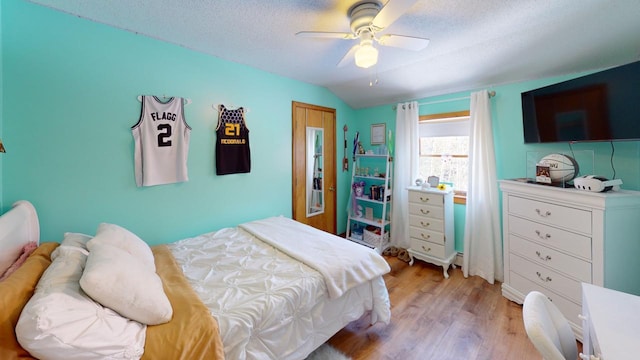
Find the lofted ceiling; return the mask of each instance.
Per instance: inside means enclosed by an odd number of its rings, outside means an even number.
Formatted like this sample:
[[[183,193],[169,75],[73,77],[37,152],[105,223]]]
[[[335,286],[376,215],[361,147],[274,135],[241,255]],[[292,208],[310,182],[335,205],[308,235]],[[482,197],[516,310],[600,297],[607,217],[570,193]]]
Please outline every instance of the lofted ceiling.
[[[357,40],[309,38],[294,35],[301,31],[325,31],[350,32],[348,11],[358,0],[83,0],[28,0],[38,4],[94,21],[175,44],[220,58],[327,88],[355,109],[509,83],[610,67],[640,60],[640,0],[381,0],[382,6],[388,2],[401,1],[409,4],[408,10],[379,34],[389,33],[429,38],[430,42],[426,48],[418,52],[389,47],[380,47],[378,64],[368,69],[359,68],[352,62],[340,67],[336,66]]]

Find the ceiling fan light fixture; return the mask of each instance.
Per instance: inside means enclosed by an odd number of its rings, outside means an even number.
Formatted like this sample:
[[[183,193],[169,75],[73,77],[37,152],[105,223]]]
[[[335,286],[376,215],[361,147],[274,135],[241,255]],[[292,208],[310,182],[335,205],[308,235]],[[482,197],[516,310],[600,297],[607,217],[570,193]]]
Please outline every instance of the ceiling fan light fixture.
[[[371,41],[363,41],[360,45],[358,49],[355,53],[355,62],[356,66],[363,68],[368,68],[376,64],[378,59],[378,50],[373,46]]]

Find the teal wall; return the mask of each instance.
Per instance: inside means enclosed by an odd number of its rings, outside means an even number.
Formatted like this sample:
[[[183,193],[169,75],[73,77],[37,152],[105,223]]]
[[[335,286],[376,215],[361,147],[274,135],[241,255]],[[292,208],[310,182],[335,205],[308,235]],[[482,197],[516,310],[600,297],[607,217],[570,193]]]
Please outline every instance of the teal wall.
[[[291,216],[291,101],[299,101],[337,109],[337,159],[343,156],[343,126],[347,123],[349,152],[355,131],[359,131],[362,144],[370,149],[370,124],[385,123],[395,134],[395,112],[391,104],[354,111],[326,89],[289,79],[62,13],[19,0],[0,3],[0,65],[2,69],[0,76],[0,135],[9,152],[0,156],[0,204],[4,212],[16,200],[29,199],[39,211],[43,240],[59,241],[65,231],[94,233],[99,222],[112,222],[129,228],[151,244],[167,242],[256,218],[274,215]],[[193,103],[185,108],[186,119],[193,129],[189,157],[189,182],[145,188],[136,188],[133,173],[133,143],[130,128],[139,118],[140,104],[136,99],[139,94],[172,95],[190,98]],[[527,152],[569,152],[568,144],[528,145],[523,144],[520,92],[575,77],[575,75],[491,87],[498,94],[491,100],[498,179],[525,177]],[[220,103],[248,108],[247,122],[250,129],[253,167],[251,174],[216,176],[214,170],[214,133],[216,114],[211,105]],[[640,190],[639,142],[617,142],[615,146],[615,166],[624,188]],[[466,110],[470,100],[442,101],[469,96],[469,91],[421,99],[417,102],[438,102],[420,107],[421,114]],[[610,143],[582,143],[573,145],[573,150],[594,150],[595,173],[611,177]],[[337,224],[339,233],[345,232],[347,203],[351,172],[343,172],[338,160]],[[465,207],[456,204],[456,250],[462,251]]]
[[[352,120],[355,112],[325,88],[310,85],[86,20],[23,1],[2,1],[3,138],[10,152],[2,155],[4,212],[16,200],[29,199],[39,211],[43,240],[60,241],[65,231],[93,233],[100,222],[111,222],[127,227],[151,244],[167,242],[261,217],[279,215],[291,216],[292,190],[291,151],[291,101],[299,101],[337,109],[337,128]],[[133,142],[130,127],[138,121],[140,105],[136,98],[139,94],[172,95],[190,98],[193,103],[185,107],[185,116],[192,129],[188,167],[190,180],[184,183],[142,188],[135,187],[133,168]],[[214,170],[214,130],[218,116],[211,105],[220,103],[248,108],[247,122],[251,132],[252,170],[250,174],[216,176]],[[347,196],[338,188],[338,208],[346,208]],[[346,226],[346,213],[339,212],[337,222],[342,232]],[[347,176],[338,171],[340,182]]]

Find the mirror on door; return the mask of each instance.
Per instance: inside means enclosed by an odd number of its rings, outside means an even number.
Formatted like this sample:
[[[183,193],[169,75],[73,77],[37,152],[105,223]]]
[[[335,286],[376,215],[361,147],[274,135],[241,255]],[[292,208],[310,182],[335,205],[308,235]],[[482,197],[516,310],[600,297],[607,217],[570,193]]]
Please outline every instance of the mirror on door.
[[[323,167],[323,143],[324,139],[323,134],[323,129],[316,127],[306,127],[306,162],[307,172],[306,181],[307,217],[324,213],[324,192],[323,175],[322,171]]]

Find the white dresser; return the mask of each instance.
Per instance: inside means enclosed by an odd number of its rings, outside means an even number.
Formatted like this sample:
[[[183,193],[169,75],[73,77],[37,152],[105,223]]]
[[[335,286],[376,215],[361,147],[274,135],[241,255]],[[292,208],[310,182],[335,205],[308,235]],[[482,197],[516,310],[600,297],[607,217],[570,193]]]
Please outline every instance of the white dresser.
[[[640,192],[624,191],[597,193],[508,180],[500,181],[500,187],[503,193],[503,218],[504,282],[502,286],[503,296],[521,304],[527,293],[533,290],[541,291],[550,298],[570,322],[578,339],[582,340],[582,322],[579,318],[582,299],[581,282],[595,284],[633,293],[640,293]]]
[[[409,187],[409,223],[410,245],[408,251],[411,257],[410,264],[412,266],[415,258],[443,267],[444,278],[449,278],[447,271],[450,265],[455,267],[454,262],[456,254],[455,249],[453,202],[453,190],[439,190],[430,188],[424,189],[420,187]]]

